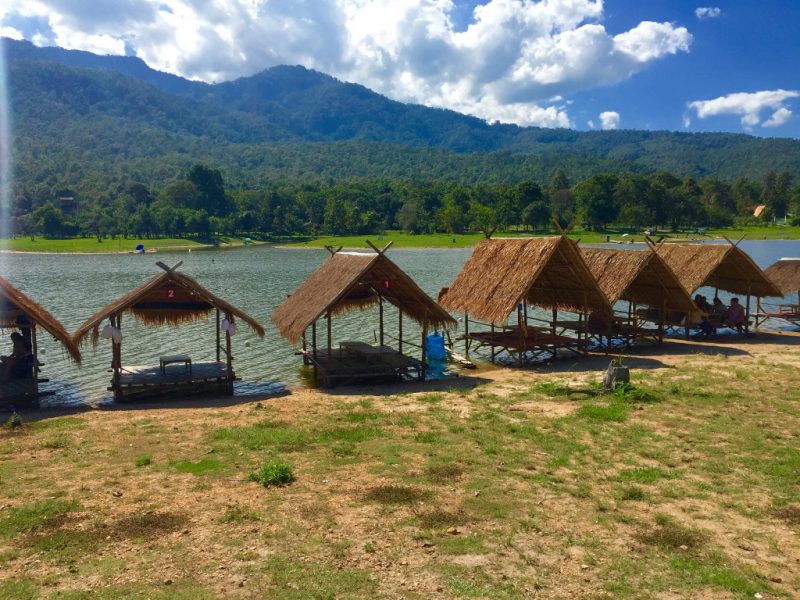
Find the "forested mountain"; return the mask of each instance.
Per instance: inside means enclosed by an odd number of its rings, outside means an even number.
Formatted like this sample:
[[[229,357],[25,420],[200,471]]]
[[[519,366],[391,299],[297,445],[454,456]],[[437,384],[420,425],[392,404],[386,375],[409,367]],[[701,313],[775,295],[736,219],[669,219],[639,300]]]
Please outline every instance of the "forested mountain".
[[[206,162],[223,171],[229,184],[254,187],[266,179],[388,178],[415,177],[464,182],[516,182],[529,178],[544,180],[559,165],[574,180],[599,172],[651,172],[662,169],[679,176],[717,177],[731,181],[740,175],[758,180],[767,170],[800,172],[800,141],[757,138],[745,135],[626,131],[583,132],[499,125],[449,111],[399,103],[368,90],[301,67],[278,66],[253,76],[215,85],[189,81],[150,69],[141,60],[130,57],[107,57],[55,48],[38,48],[29,43],[5,39],[14,126],[15,169],[19,183],[85,187],[89,180],[95,189],[110,190],[134,180],[160,186],[196,162]]]

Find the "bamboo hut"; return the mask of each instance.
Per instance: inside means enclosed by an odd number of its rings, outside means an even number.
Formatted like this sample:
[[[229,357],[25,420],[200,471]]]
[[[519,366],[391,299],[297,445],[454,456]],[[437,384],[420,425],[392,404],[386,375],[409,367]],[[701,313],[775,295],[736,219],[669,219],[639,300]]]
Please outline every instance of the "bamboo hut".
[[[800,258],[781,258],[765,270],[765,274],[777,287],[781,291],[784,298],[788,297],[792,294],[796,294],[796,303],[782,303],[777,305],[777,310],[767,311],[763,308],[759,297],[756,319],[757,326],[769,319],[774,318],[787,320],[793,323],[800,321]]]
[[[749,332],[751,297],[782,296],[782,293],[751,257],[731,242],[724,244],[661,244],[656,248],[659,255],[678,277],[685,290],[690,294],[694,294],[698,289],[705,286],[715,287],[715,298],[720,290],[746,296],[745,313],[745,330]]]
[[[5,279],[0,276],[0,329],[11,330],[20,334],[25,347],[31,351],[22,363],[19,358],[8,357],[3,362],[3,370],[0,374],[0,400],[36,404],[41,393],[38,385],[49,380],[39,376],[43,364],[38,359],[39,352],[37,336],[37,328],[44,330],[50,334],[62,344],[71,360],[77,363],[81,362],[81,353],[60,322],[42,307],[20,291]]]
[[[305,363],[313,368],[315,380],[325,386],[365,380],[400,379],[411,376],[424,380],[427,366],[425,341],[430,330],[451,328],[456,325],[455,320],[435,302],[403,271],[384,255],[387,248],[380,250],[370,243],[373,253],[351,252],[329,249],[331,256],[273,312],[272,320],[282,335],[291,343],[303,342],[301,352]],[[336,347],[333,342],[332,316],[378,305],[378,346],[356,341],[341,341]],[[419,360],[405,353],[406,347],[413,344],[404,340],[403,317],[410,318],[422,327],[421,356]],[[398,309],[398,336],[396,349],[386,344],[385,311],[388,303]],[[324,345],[320,346],[318,336],[318,322],[324,318],[326,333]]]
[[[689,312],[695,309],[691,296],[687,293],[674,273],[652,248],[644,251],[589,248],[582,248],[581,252],[589,268],[613,308],[624,302],[623,311],[616,310],[613,319],[606,326],[594,327],[587,325],[588,334],[598,337],[601,347],[605,336],[611,346],[611,339],[620,339],[627,345],[638,339],[649,339],[662,344],[665,327],[665,317],[669,311]]]
[[[560,348],[585,354],[587,341],[583,336],[585,319],[592,310],[605,315],[612,313],[609,302],[585,263],[575,242],[562,235],[550,238],[488,239],[480,242],[451,285],[441,294],[440,303],[447,310],[464,313],[464,341],[468,353],[472,344],[491,347],[491,360],[504,351],[517,358],[518,364],[543,356],[555,356]],[[535,318],[527,313],[531,305],[551,311],[552,319],[548,321]],[[559,310],[577,314],[577,320],[559,321]],[[516,324],[508,325],[508,319],[516,310]],[[471,323],[484,330],[478,331],[470,328]],[[546,327],[530,325],[542,321]],[[564,334],[573,330],[577,337]]]
[[[261,338],[265,333],[263,327],[244,312],[213,294],[192,278],[176,271],[182,261],[171,268],[160,262],[156,262],[164,271],[99,311],[84,322],[73,335],[73,340],[77,346],[89,339],[96,343],[101,335],[100,327],[104,320],[108,322],[101,336],[112,339],[112,380],[109,389],[117,401],[154,398],[177,395],[182,396],[201,393],[232,395],[235,378],[231,348],[231,336],[235,331],[236,318],[242,320]],[[211,313],[215,313],[216,339],[216,362],[193,362],[190,355],[177,353],[174,349],[159,350],[159,367],[124,367],[122,361],[122,315],[127,312],[144,325],[175,325],[207,318]]]

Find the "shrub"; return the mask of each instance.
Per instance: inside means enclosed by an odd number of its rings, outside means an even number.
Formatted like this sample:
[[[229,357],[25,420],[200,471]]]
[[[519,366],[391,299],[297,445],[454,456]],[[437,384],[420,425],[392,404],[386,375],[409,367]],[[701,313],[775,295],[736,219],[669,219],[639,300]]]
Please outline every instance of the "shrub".
[[[152,462],[152,454],[147,454],[137,458],[135,461],[135,466],[138,467],[149,466]]]
[[[295,480],[291,466],[285,463],[278,461],[271,461],[262,465],[260,469],[249,476],[249,480],[257,482],[265,487],[269,487],[286,485]]]

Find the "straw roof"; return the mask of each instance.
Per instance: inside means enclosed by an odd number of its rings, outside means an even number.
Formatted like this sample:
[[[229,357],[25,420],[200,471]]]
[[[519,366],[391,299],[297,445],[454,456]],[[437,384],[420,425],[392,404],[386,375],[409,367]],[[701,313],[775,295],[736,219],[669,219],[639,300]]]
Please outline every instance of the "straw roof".
[[[0,276],[0,314],[11,313],[23,313],[29,320],[48,332],[64,346],[70,356],[76,363],[80,363],[81,359],[80,351],[68,334],[62,324],[41,306],[12,285],[5,279]]]
[[[656,251],[678,277],[687,292],[693,293],[700,287],[711,286],[733,293],[762,297],[767,296],[783,296],[781,292],[748,255],[734,244],[660,244]]]
[[[765,270],[765,274],[781,291],[785,295],[796,292],[800,292],[800,258],[781,258]]]
[[[611,304],[621,300],[652,306],[660,306],[665,300],[667,308],[683,311],[695,310],[691,296],[685,291],[677,277],[654,250],[639,251],[633,250],[582,248],[581,251],[587,265]]]
[[[484,322],[499,324],[504,323],[513,309],[525,298],[530,304],[548,308],[554,307],[568,311],[581,312],[588,309],[610,312],[612,308],[585,263],[575,242],[564,236],[547,238],[499,239],[484,240],[476,246],[471,256],[441,299],[441,305],[448,310],[467,313]]]
[[[272,320],[282,335],[292,343],[296,343],[311,324],[328,312],[337,313],[365,307],[378,301],[379,296],[402,310],[405,314],[422,325],[426,321],[431,328],[450,328],[456,325],[455,320],[437,304],[403,271],[382,253],[371,254],[339,251],[330,257],[288,298],[273,313]]]
[[[157,263],[166,271],[155,276],[129,293],[108,305],[86,320],[73,335],[73,339],[76,344],[82,344],[89,333],[96,332],[101,322],[113,315],[129,312],[137,319],[147,324],[166,324],[175,325],[207,316],[212,310],[216,309],[245,321],[255,333],[261,337],[265,335],[264,329],[256,320],[226,301],[216,296],[192,278],[176,271],[174,267],[168,270],[163,264]]]

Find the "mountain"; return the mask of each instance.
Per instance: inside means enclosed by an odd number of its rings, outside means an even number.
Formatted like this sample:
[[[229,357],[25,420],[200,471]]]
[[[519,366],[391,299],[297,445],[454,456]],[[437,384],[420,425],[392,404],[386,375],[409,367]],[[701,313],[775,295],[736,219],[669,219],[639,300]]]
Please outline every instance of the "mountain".
[[[562,166],[573,181],[598,171],[669,171],[677,175],[713,176],[731,180],[742,175],[758,180],[766,170],[800,172],[800,141],[721,133],[683,133],[640,131],[580,131],[493,124],[452,111],[399,103],[359,86],[302,67],[278,66],[249,77],[211,85],[156,71],[137,58],[100,56],[57,48],[39,48],[27,42],[2,39],[8,64],[14,135],[15,172],[19,183],[75,186],[91,178],[93,187],[110,191],[134,178],[159,187],[193,163],[201,160],[224,170],[228,182],[248,186],[274,178],[423,177],[464,181],[517,181],[531,177],[545,180],[556,166]]]

